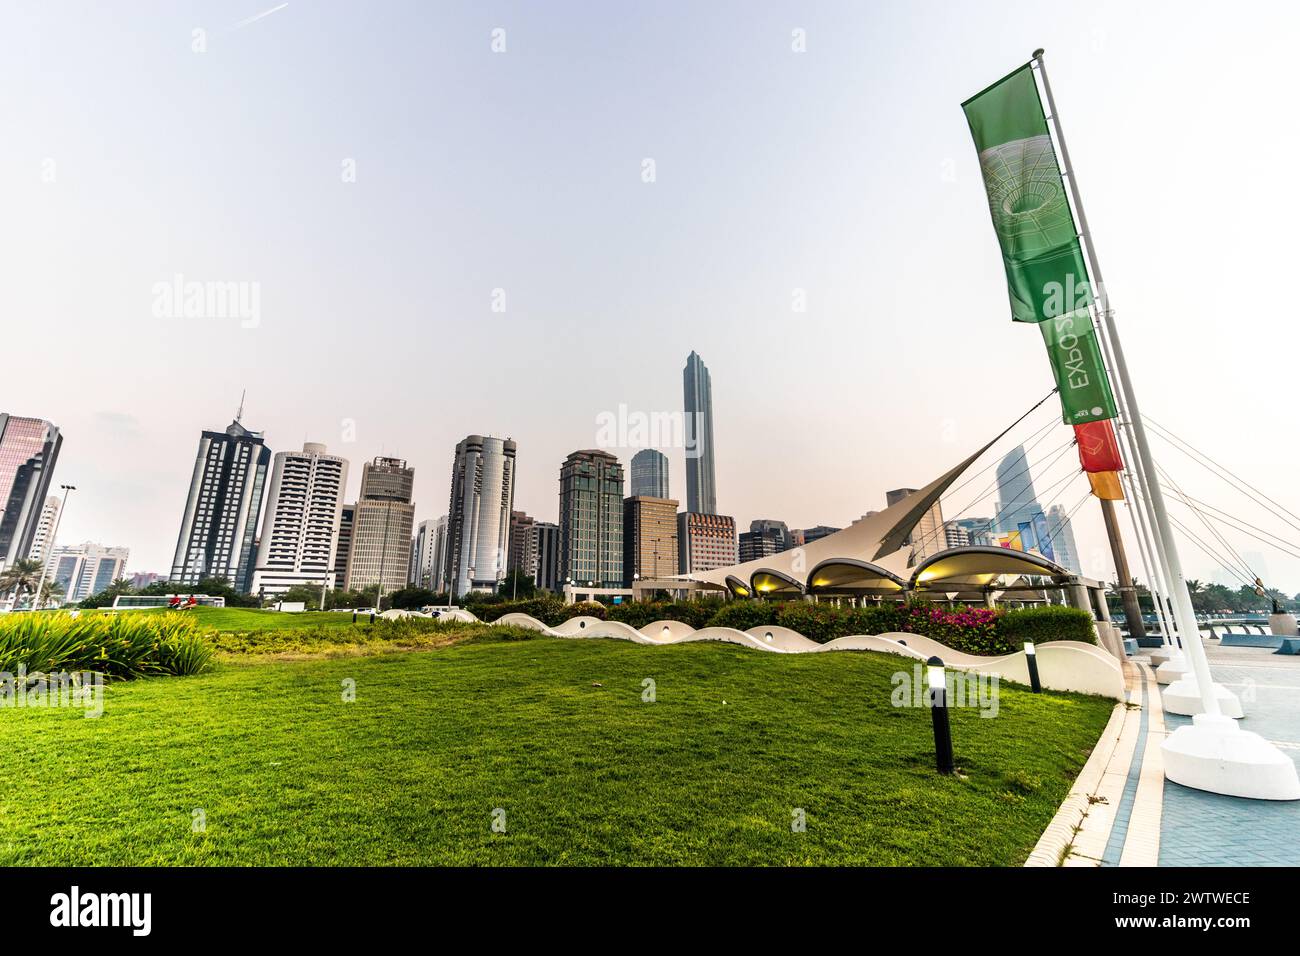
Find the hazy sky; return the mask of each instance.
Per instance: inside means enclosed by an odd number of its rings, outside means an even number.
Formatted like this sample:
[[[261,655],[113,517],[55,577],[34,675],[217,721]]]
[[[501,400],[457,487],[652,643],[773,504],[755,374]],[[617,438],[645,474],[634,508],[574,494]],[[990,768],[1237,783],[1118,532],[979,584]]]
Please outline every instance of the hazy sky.
[[[559,465],[569,451],[594,445],[601,412],[679,412],[686,353],[697,349],[713,373],[719,508],[745,526],[755,517],[841,525],[882,504],[885,489],[924,483],[998,431],[1052,387],[1040,335],[1009,320],[1004,278],[961,102],[1043,47],[1144,410],[1295,510],[1300,454],[1293,432],[1298,309],[1285,290],[1296,273],[1292,224],[1300,219],[1293,13],[1281,4],[1097,3],[303,3],[3,3],[0,117],[0,308],[5,314],[0,409],[54,420],[66,437],[55,480],[79,485],[59,537],[131,547],[131,570],[168,570],[200,430],[225,428],[247,388],[245,423],[280,451],[313,439],[352,459],[354,495],[362,461],[383,452],[414,464],[419,518],[445,512],[453,444],[470,432],[514,437],[520,445],[516,507],[555,521]],[[244,283],[260,295],[257,320],[156,316],[155,284],[184,279]],[[1300,538],[1160,443],[1155,451],[1189,492],[1291,539]],[[1096,502],[1087,501],[1074,520],[1087,574],[1110,577]],[[1285,590],[1300,589],[1300,562],[1234,534]],[[1043,503],[1076,504],[1086,487],[1081,475]],[[1211,579],[1215,564],[1187,544],[1189,574]],[[685,497],[683,453],[672,449],[674,494]],[[1077,466],[1072,451],[1039,484],[1040,490]],[[949,518],[984,481],[945,502]],[[1039,451],[1069,439],[1060,424]]]

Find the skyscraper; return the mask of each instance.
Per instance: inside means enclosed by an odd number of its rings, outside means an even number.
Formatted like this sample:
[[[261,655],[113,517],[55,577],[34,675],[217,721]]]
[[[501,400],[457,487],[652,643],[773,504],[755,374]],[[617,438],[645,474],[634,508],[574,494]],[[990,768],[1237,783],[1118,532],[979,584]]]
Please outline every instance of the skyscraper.
[[[936,499],[931,507],[923,514],[903,541],[904,546],[910,545],[912,549],[909,561],[909,566],[913,565],[930,555],[939,553],[947,548],[947,541],[944,531],[944,522],[940,502]],[[911,496],[918,489],[902,488],[885,492],[887,505],[891,506]]]
[[[1005,532],[1017,532],[1021,524],[1033,525],[1035,515],[1042,514],[1043,510],[1037,499],[1024,446],[1017,446],[1000,461],[996,470],[996,476],[999,499],[995,518],[997,530]],[[1024,547],[1029,548],[1034,542],[1023,541]]]
[[[709,371],[698,354],[691,351],[683,372],[685,424],[687,493],[687,512],[703,514],[716,514],[715,458],[711,380]]]
[[[364,465],[359,496],[354,508],[352,535],[345,586],[349,590],[363,590],[378,584],[384,594],[405,587],[409,570],[411,533],[414,520],[414,506],[411,502],[414,472],[404,460],[380,456]]]
[[[669,463],[667,457],[659,451],[647,448],[637,452],[631,459],[629,497],[645,497],[661,499],[669,499]]]
[[[513,504],[515,477],[516,444],[513,440],[471,435],[457,444],[451,478],[451,492],[448,519],[447,565],[444,575],[453,598],[460,598],[472,590],[495,592],[506,575],[509,538],[509,519]]]
[[[537,557],[537,567],[534,581],[538,587],[550,591],[558,591],[560,582],[559,569],[559,524],[539,521],[534,523],[531,533],[535,543],[533,549]]]
[[[735,520],[729,516],[681,512],[677,514],[678,528],[678,574],[688,574],[732,565],[738,562],[738,547]]]
[[[1082,574],[1080,558],[1069,518],[1064,508],[1058,504],[1050,507],[1045,518],[1050,544],[1055,561],[1075,574]]]
[[[202,431],[169,580],[183,588],[194,587],[202,578],[217,577],[226,578],[237,591],[248,593],[255,561],[254,540],[262,503],[266,474],[271,455],[261,433],[249,431],[236,418],[224,432]]]
[[[49,565],[50,578],[65,589],[61,600],[65,603],[74,603],[82,601],[106,589],[117,579],[123,577],[130,550],[122,547],[107,547],[91,542],[86,542],[78,546],[56,547],[52,550]]]
[[[445,559],[445,551],[447,516],[442,516],[435,520],[425,520],[420,522],[417,530],[414,555],[415,563],[410,576],[410,581],[417,586],[436,591],[442,587],[442,566]]]
[[[604,451],[591,449],[572,452],[562,465],[560,475],[559,539],[560,576],[581,584],[591,583],[598,587],[619,588],[624,586],[623,563],[623,468],[616,457]]]
[[[54,543],[52,539],[57,525],[62,503],[61,499],[55,496],[48,496],[42,510],[29,554],[29,560],[45,562]]]
[[[334,579],[338,588],[346,586],[347,571],[355,517],[355,503],[341,506],[340,515],[340,523],[334,562]]]
[[[278,452],[274,456],[251,590],[262,597],[279,596],[291,587],[302,585],[333,588],[339,585],[333,574],[349,463],[341,457],[327,454],[325,444],[305,443],[301,452]]]
[[[678,557],[677,500],[645,496],[632,496],[624,500],[624,523],[623,530],[624,552],[624,578],[629,587],[635,578],[654,579],[671,576],[677,573]]]
[[[535,550],[537,540],[531,531],[536,523],[534,518],[521,511],[512,511],[510,519],[510,538],[507,571],[512,574],[518,570],[530,577],[535,576],[537,557]]]
[[[0,568],[28,558],[41,518],[41,513],[47,498],[62,441],[60,430],[48,421],[14,416],[0,412]]]

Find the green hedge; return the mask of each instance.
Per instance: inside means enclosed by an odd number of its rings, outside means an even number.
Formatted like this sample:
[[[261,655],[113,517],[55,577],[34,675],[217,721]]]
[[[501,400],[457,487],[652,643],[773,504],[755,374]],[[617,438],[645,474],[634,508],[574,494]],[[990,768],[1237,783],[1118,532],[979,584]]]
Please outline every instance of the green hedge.
[[[1055,605],[1006,610],[998,620],[998,634],[1012,650],[1019,650],[1025,642],[1039,643],[1061,640],[1069,640],[1096,644],[1096,633],[1091,615],[1082,609]]]

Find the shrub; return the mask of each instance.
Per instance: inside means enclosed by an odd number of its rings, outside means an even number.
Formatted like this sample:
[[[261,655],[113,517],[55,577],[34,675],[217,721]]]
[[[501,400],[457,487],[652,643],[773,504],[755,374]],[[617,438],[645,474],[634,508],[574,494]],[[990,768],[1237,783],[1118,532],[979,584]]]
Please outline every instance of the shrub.
[[[119,678],[200,673],[209,665],[213,653],[194,618],[179,613],[152,614],[131,612],[79,615],[46,612],[0,616],[0,672],[16,673],[21,666],[29,672],[92,671]]]
[[[1061,640],[1069,640],[1096,644],[1096,633],[1091,615],[1083,609],[1056,605],[1040,606],[1006,610],[997,621],[998,636],[1009,650],[1001,653],[1010,653],[1020,649],[1027,642],[1038,643]]]
[[[914,603],[906,608],[904,630],[932,638],[956,650],[971,654],[996,655],[1006,653],[997,632],[997,624],[1001,612],[987,607],[967,607],[948,609],[922,603]]]
[[[905,630],[906,608],[901,605],[891,603],[845,610],[845,635],[875,635],[901,631]]]
[[[751,600],[735,600],[728,603],[711,616],[706,625],[713,627],[728,627],[743,631],[752,628],[776,624],[779,605],[763,601]]]
[[[847,616],[845,611],[830,605],[815,604],[801,601],[789,601],[780,605],[776,621],[778,625],[791,629],[816,642],[823,643],[846,634]]]

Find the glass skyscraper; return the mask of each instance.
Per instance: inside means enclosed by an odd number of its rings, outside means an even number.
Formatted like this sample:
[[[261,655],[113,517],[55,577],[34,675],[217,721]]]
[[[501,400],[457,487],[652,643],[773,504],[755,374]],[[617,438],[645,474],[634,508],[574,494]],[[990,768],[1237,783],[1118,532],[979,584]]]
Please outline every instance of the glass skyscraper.
[[[562,465],[560,476],[559,578],[572,578],[575,583],[585,585],[589,582],[597,587],[620,588],[624,586],[623,468],[616,457],[602,450],[590,449],[571,453]]]
[[[648,497],[662,499],[669,499],[669,463],[667,457],[657,450],[647,448],[636,453],[631,460],[629,497]]]
[[[994,524],[998,530],[1005,533],[1016,532],[1025,522],[1032,527],[1036,516],[1044,513],[1037,499],[1024,446],[1017,446],[1001,460],[996,470],[996,476],[999,498]],[[1032,547],[1033,542],[1024,540],[1023,545],[1027,548]]]
[[[683,372],[685,423],[687,493],[687,510],[692,513],[716,514],[715,454],[710,373],[699,355],[692,350]]]
[[[62,441],[59,429],[47,421],[0,413],[0,568],[27,558],[35,539]]]
[[[457,444],[451,480],[451,492],[447,533],[447,559],[444,575],[453,598],[461,597],[473,590],[495,592],[507,573],[510,522],[515,482],[516,444],[513,440],[471,435]]]

